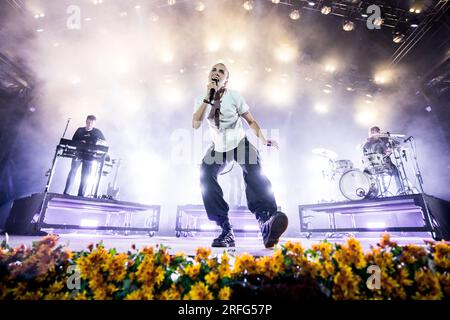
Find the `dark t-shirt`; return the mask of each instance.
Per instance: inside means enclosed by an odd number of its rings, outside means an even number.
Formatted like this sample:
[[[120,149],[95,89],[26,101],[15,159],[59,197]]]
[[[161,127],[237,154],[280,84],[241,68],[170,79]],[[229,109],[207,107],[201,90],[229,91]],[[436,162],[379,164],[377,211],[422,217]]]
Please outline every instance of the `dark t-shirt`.
[[[74,141],[85,141],[87,145],[96,145],[98,140],[106,140],[103,134],[99,129],[95,128],[89,131],[84,127],[79,127],[76,131],[72,139]],[[93,160],[93,156],[89,153],[84,152],[80,148],[77,152],[77,157],[82,159],[85,160]]]
[[[389,138],[369,138],[365,144],[364,143],[363,150],[364,154],[366,155],[370,153],[380,153],[384,155],[386,155],[387,150],[390,148]]]

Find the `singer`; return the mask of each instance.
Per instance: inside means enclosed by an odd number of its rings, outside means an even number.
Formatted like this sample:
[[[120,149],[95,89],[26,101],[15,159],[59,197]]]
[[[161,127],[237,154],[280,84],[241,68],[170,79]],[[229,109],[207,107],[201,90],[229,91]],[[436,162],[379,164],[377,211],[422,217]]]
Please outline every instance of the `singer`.
[[[229,78],[229,71],[224,64],[220,63],[213,66],[209,74],[206,95],[197,99],[195,105],[196,110],[193,116],[192,125],[194,129],[198,129],[206,116],[212,139],[212,144],[204,156],[201,166],[201,175],[202,197],[209,220],[214,221],[222,230],[221,234],[211,242],[213,247],[235,247],[235,241],[234,234],[228,216],[229,207],[223,197],[223,192],[217,180],[218,175],[228,162],[235,161],[242,167],[246,190],[247,204],[249,209],[255,216],[259,223],[265,247],[269,248],[278,243],[280,237],[288,227],[288,218],[284,213],[277,211],[277,205],[271,187],[271,183],[261,171],[261,160],[257,148],[250,143],[245,134],[242,123],[241,118],[245,119],[255,135],[265,146],[280,148],[275,140],[267,140],[262,133],[259,125],[250,112],[249,107],[241,95],[236,91],[225,88]]]

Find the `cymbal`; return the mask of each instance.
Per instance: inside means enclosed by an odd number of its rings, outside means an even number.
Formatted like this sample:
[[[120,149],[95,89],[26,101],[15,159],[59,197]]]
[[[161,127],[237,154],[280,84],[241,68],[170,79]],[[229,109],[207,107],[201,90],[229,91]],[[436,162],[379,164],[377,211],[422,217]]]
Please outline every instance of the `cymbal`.
[[[316,155],[324,157],[330,159],[336,159],[338,156],[338,154],[331,150],[323,148],[316,148],[312,150],[312,153]]]

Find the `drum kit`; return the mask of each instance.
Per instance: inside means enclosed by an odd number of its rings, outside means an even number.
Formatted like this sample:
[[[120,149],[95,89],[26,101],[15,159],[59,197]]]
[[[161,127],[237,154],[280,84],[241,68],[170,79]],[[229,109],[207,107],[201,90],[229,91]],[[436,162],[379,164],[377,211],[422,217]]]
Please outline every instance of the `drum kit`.
[[[328,168],[322,171],[323,177],[327,183],[331,186],[331,193],[327,196],[329,201],[360,200],[418,193],[423,191],[423,182],[417,160],[416,150],[414,138],[410,137],[405,140],[405,135],[397,135],[389,134],[379,135],[388,139],[392,152],[391,156],[387,156],[380,153],[363,153],[362,161],[363,169],[356,168],[351,160],[345,159],[339,159],[337,153],[331,150],[322,148],[316,148],[312,150],[313,154],[327,160],[328,164]],[[392,165],[395,165],[398,170],[398,181],[394,192],[389,190],[391,185],[390,180],[392,177]],[[408,177],[408,173],[414,172],[417,188],[413,185]],[[387,185],[385,181],[388,176],[389,184]],[[406,145],[408,141],[411,145]]]

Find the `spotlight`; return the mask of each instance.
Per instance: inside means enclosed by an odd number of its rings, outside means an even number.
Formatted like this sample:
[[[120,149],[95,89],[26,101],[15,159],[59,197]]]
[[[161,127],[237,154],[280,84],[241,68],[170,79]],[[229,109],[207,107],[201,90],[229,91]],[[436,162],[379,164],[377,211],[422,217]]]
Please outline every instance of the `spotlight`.
[[[384,19],[380,17],[378,17],[374,19],[373,24],[373,25],[377,26],[381,26],[384,22]]]
[[[246,0],[243,4],[244,9],[248,11],[251,11],[252,10],[254,5],[254,1],[252,0]]]
[[[199,12],[201,12],[205,10],[206,6],[202,1],[198,1],[195,6],[195,10]]]
[[[322,6],[321,11],[322,14],[327,15],[331,13],[332,9],[330,6]]]
[[[293,10],[289,15],[289,16],[292,20],[296,20],[300,19],[300,14],[299,10]]]
[[[273,2],[271,3],[278,4],[280,3],[280,0],[270,0]]]
[[[151,13],[150,18],[152,22],[157,22],[159,20],[159,16],[155,13]]]
[[[380,84],[386,84],[390,82],[391,82],[393,74],[392,75],[392,71],[388,70],[383,70],[376,73],[374,79],[375,83]]]
[[[410,27],[415,28],[417,28],[419,25],[419,20],[415,17],[411,18],[409,21]]]
[[[332,73],[335,72],[336,68],[337,67],[333,64],[329,63],[325,65],[325,71]]]
[[[218,40],[212,39],[208,42],[207,46],[209,51],[212,52],[218,51],[220,48],[220,42]]]
[[[237,38],[232,41],[231,46],[232,50],[237,51],[242,51],[244,49],[245,45],[245,40],[241,38]]]
[[[315,4],[315,2],[313,1],[308,1],[308,5],[310,6],[314,6]]]
[[[293,46],[287,45],[283,45],[277,48],[276,47],[275,53],[278,60],[284,62],[288,62],[293,60],[296,56],[296,50]]]
[[[405,34],[399,31],[397,31],[393,33],[393,42],[396,43],[400,43],[404,40],[405,36]]]
[[[377,112],[372,108],[369,108],[361,110],[357,113],[356,112],[355,118],[356,122],[360,124],[361,125],[366,126],[374,123],[377,122],[378,116]]]
[[[354,29],[354,22],[350,20],[345,20],[343,24],[343,30],[349,32],[349,31],[353,31]]]
[[[169,6],[172,6],[176,4],[176,0],[168,0],[167,2]]]
[[[319,103],[315,105],[314,108],[315,111],[320,114],[324,114],[328,112],[328,106],[324,104],[320,103]]]

